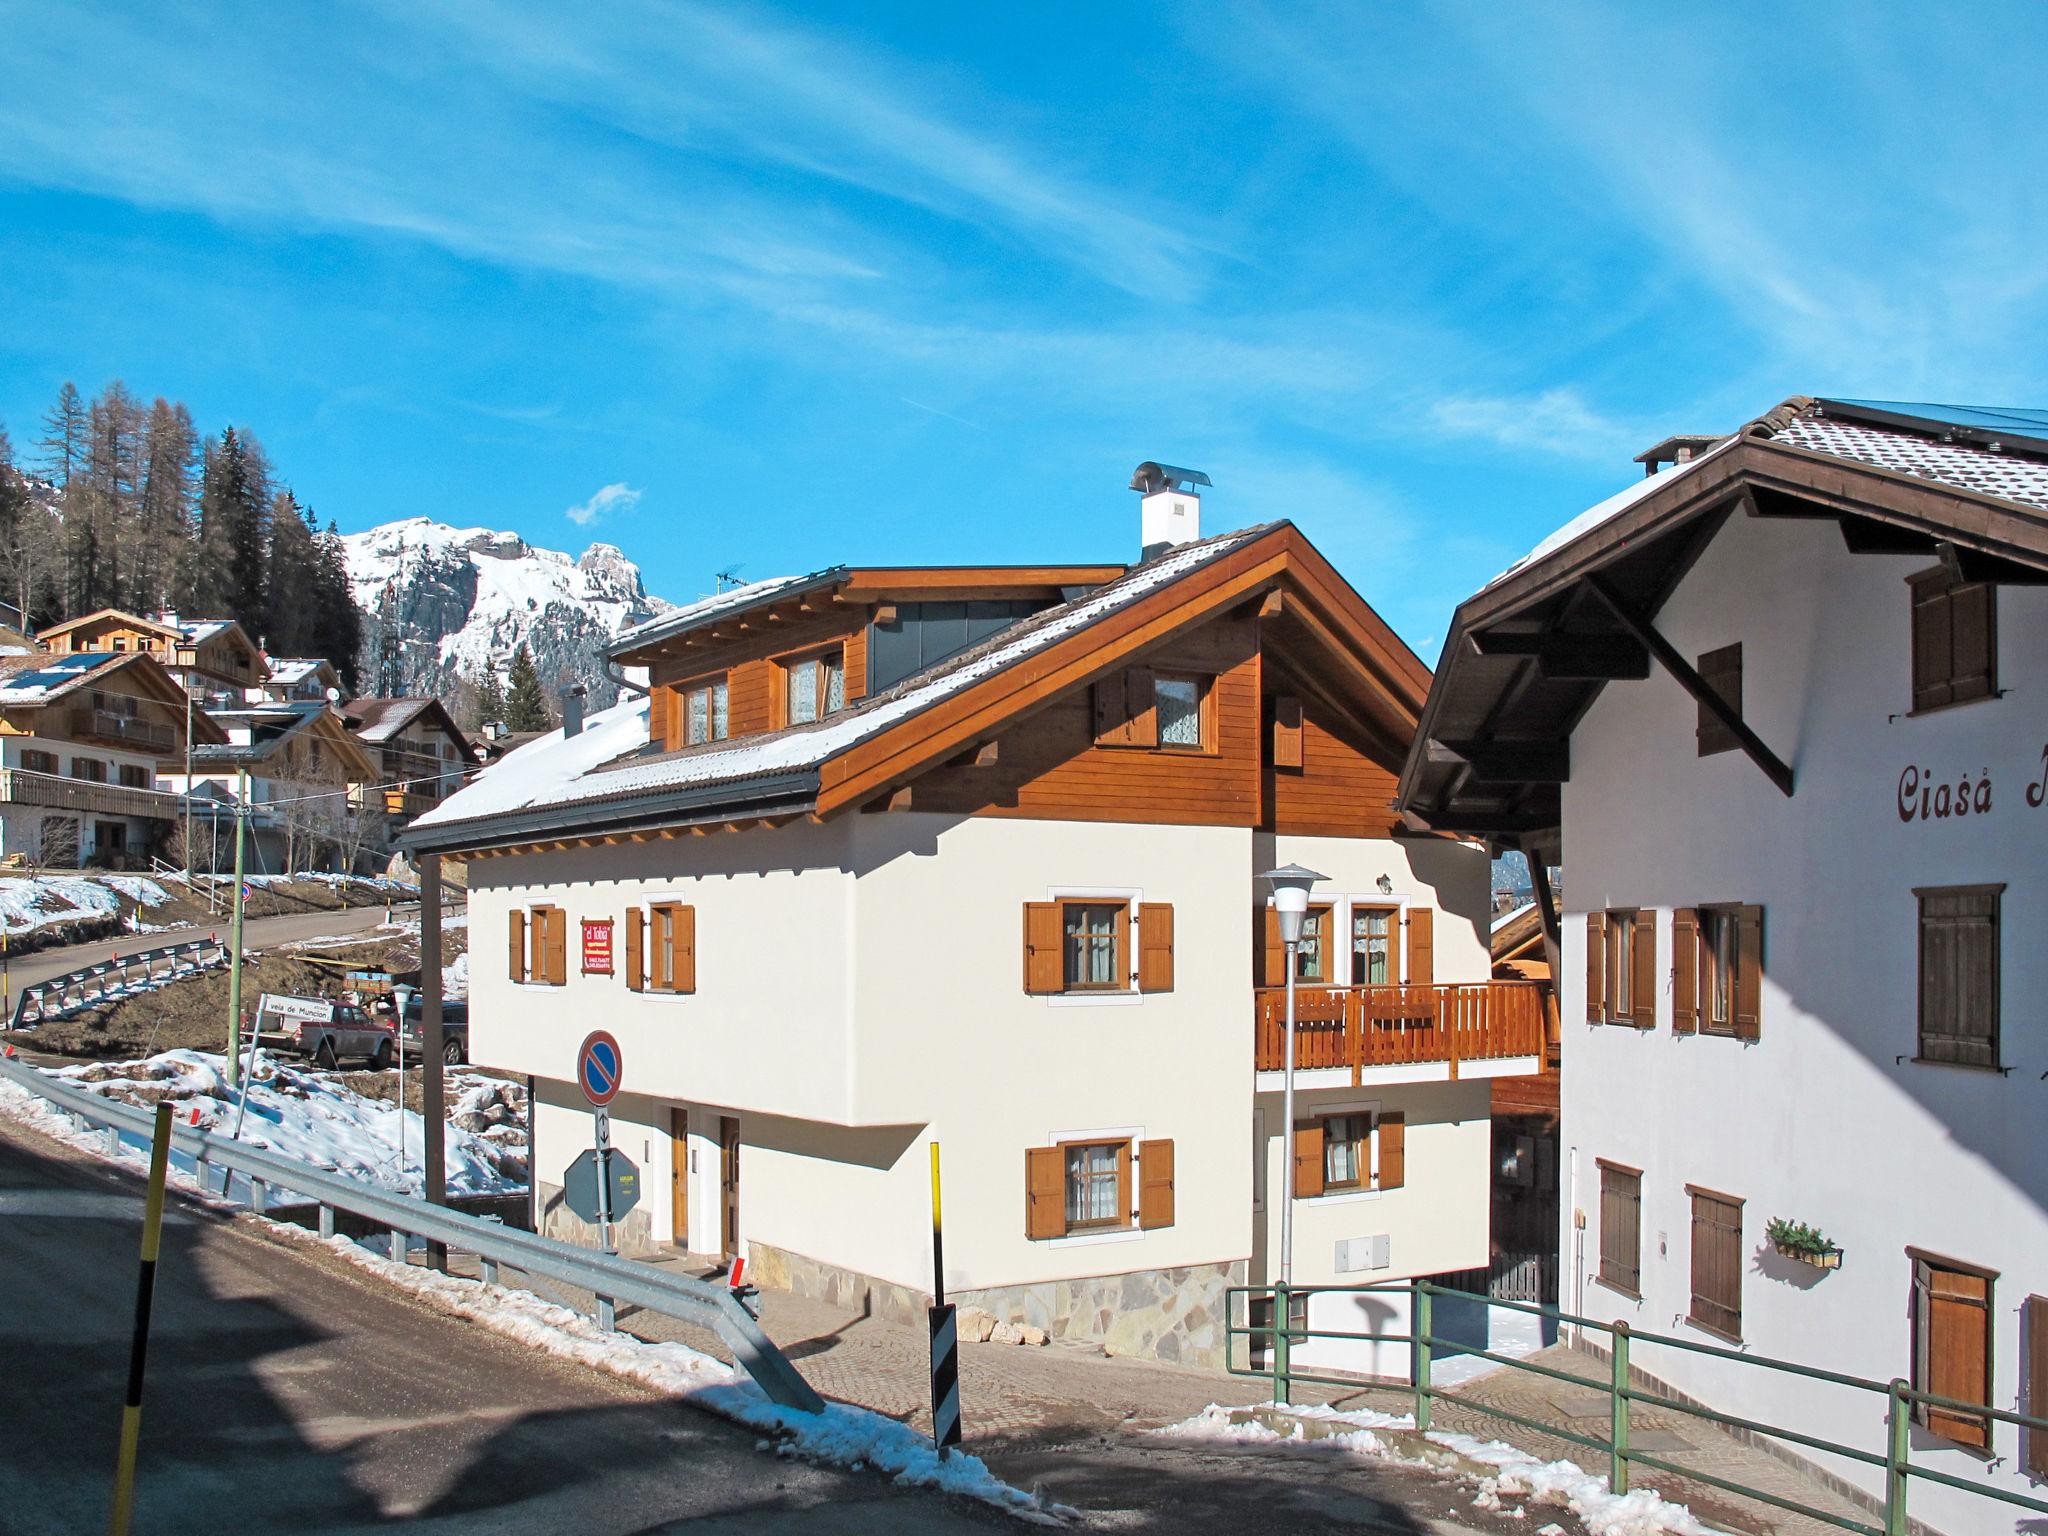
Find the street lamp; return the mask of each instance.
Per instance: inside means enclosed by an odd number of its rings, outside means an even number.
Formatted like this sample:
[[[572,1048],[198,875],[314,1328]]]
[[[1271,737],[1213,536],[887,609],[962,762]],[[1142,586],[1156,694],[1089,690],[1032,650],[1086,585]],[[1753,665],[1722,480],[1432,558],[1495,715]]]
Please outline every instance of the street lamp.
[[[1290,1326],[1294,1207],[1296,1196],[1294,1125],[1294,1076],[1296,1053],[1295,994],[1298,949],[1303,936],[1310,892],[1325,876],[1294,863],[1261,875],[1269,885],[1285,957],[1285,1026],[1283,1040],[1283,1113],[1286,1183],[1282,1212],[1280,1276],[1276,1301],[1277,1323],[1283,1335]]]

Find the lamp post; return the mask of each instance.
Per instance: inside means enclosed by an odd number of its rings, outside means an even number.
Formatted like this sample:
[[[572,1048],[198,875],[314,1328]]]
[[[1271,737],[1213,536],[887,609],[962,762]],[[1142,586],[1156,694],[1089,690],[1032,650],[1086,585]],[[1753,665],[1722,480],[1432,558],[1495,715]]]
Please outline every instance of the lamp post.
[[[1294,1206],[1296,1198],[1296,1167],[1294,1134],[1294,1076],[1296,1055],[1295,994],[1298,949],[1303,935],[1310,891],[1325,876],[1294,863],[1267,872],[1262,877],[1269,885],[1285,955],[1285,1025],[1283,1039],[1283,1128],[1286,1183],[1281,1215],[1280,1274],[1275,1303],[1278,1337],[1284,1341],[1291,1324],[1291,1298]],[[1275,1353],[1284,1359],[1284,1342]]]

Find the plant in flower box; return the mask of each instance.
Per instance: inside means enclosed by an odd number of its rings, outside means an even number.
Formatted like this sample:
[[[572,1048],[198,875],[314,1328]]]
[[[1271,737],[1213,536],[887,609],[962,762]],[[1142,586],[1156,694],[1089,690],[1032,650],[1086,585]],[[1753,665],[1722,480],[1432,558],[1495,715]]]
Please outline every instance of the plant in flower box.
[[[1843,1256],[1843,1250],[1812,1225],[1773,1217],[1766,1225],[1766,1236],[1779,1254],[1824,1270],[1839,1269]]]

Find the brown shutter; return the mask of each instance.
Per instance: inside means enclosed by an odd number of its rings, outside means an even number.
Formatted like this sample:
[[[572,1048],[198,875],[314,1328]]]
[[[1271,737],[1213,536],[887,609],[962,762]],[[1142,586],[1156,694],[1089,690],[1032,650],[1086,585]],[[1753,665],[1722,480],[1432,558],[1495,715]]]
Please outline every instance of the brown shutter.
[[[1991,1385],[1989,1369],[1990,1281],[1981,1275],[1935,1267],[1930,1274],[1926,1298],[1928,1378],[1922,1389],[1936,1395],[1970,1403],[1988,1403]],[[1990,1424],[1982,1417],[1926,1405],[1926,1425],[1936,1433],[1961,1444],[1988,1448]]]
[[[1407,984],[1419,986],[1433,984],[1433,911],[1428,908],[1412,908],[1407,915]],[[1327,978],[1331,970],[1326,962],[1323,973]],[[1325,930],[1330,926],[1326,918]]]
[[[1064,1206],[1065,1190],[1064,1157],[1059,1147],[1032,1147],[1026,1151],[1026,1234],[1029,1241],[1062,1237],[1066,1231]]]
[[[1260,935],[1260,984],[1269,987],[1284,987],[1286,980],[1286,955],[1281,936],[1277,910],[1270,905],[1255,910],[1255,925]]]
[[[1606,938],[1604,913],[1588,912],[1585,919],[1586,973],[1586,1017],[1588,1022],[1600,1023],[1605,1017],[1605,999],[1604,994]]]
[[[1125,703],[1129,717],[1126,744],[1134,747],[1151,748],[1158,746],[1155,678],[1151,668],[1135,667],[1127,669],[1125,676]]]
[[[1140,1185],[1139,1198],[1140,1228],[1149,1229],[1172,1226],[1175,1218],[1174,1180],[1174,1142],[1170,1139],[1143,1140],[1138,1146]]]
[[[1024,904],[1023,953],[1023,987],[1026,994],[1039,995],[1056,994],[1063,990],[1063,971],[1061,961],[1061,924],[1059,903],[1054,902],[1028,902]]]
[[[1674,910],[1672,926],[1673,1033],[1690,1034],[1697,1031],[1700,1007],[1699,988],[1699,917],[1696,909],[1682,908]]]
[[[1949,594],[1952,655],[1951,664],[1951,698],[1956,702],[1989,696],[1994,690],[1995,668],[1995,589],[1986,582],[1955,587]]]
[[[514,983],[524,983],[528,978],[527,957],[527,915],[524,910],[514,909],[509,914],[509,976]]]
[[[645,910],[637,906],[627,909],[625,921],[625,978],[629,990],[642,991],[645,985],[644,948]]]
[[[671,908],[672,925],[671,986],[677,993],[692,993],[696,990],[695,911],[693,905],[678,905]]]
[[[1405,1112],[1383,1112],[1378,1119],[1379,1142],[1377,1187],[1383,1190],[1403,1187],[1405,1180]]]
[[[1952,610],[1945,571],[1935,570],[1911,579],[1912,609],[1912,705],[1915,710],[1940,707],[1953,699],[1952,671],[1953,661]]]
[[[2022,1320],[2027,1377],[2025,1412],[2031,1417],[2048,1419],[2048,1298],[2029,1296],[2023,1305]],[[2048,1476],[2048,1429],[2034,1429],[2026,1432],[2025,1465],[2037,1477]]]
[[[1169,903],[1140,903],[1138,910],[1139,932],[1139,991],[1144,992],[1171,992],[1174,986],[1174,908]]]
[[[1656,914],[1654,909],[1646,908],[1638,911],[1632,930],[1633,946],[1631,987],[1632,995],[1628,1002],[1630,1017],[1636,1026],[1644,1028],[1654,1027],[1659,978],[1656,971]]]
[[[1128,746],[1128,730],[1129,712],[1126,699],[1126,672],[1119,671],[1096,681],[1093,689],[1094,739],[1097,746]]]
[[[563,909],[551,907],[546,910],[544,970],[543,980],[552,985],[566,984],[567,969],[566,962],[566,914]]]
[[[1325,1162],[1324,1133],[1320,1121],[1299,1123],[1294,1129],[1294,1193],[1297,1199],[1323,1195],[1325,1186]]]
[[[1301,699],[1290,695],[1278,695],[1274,700],[1273,730],[1271,756],[1272,765],[1277,768],[1301,769],[1304,765],[1303,714]]]
[[[1735,1032],[1738,1039],[1755,1040],[1760,1038],[1761,1010],[1761,985],[1763,974],[1763,909],[1757,905],[1739,908],[1737,920],[1737,970],[1735,996]]]

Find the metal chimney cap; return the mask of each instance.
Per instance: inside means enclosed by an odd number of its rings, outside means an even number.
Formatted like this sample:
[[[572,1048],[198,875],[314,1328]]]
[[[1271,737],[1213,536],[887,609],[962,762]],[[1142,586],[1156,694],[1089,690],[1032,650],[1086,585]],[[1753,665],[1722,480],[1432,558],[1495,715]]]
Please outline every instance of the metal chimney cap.
[[[1210,477],[1204,472],[1151,461],[1146,461],[1137,466],[1129,486],[1131,490],[1146,494],[1167,490],[1193,491],[1196,486],[1213,486]]]

